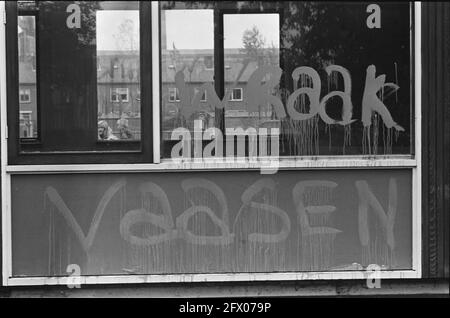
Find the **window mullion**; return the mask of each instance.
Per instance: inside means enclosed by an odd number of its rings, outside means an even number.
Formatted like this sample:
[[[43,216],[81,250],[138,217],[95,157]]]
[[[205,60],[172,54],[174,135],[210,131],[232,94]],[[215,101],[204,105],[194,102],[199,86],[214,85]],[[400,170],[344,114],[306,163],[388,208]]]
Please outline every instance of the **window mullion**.
[[[160,88],[160,46],[159,15],[159,5],[158,1],[152,1],[151,6],[151,24],[152,46],[152,101],[153,127],[152,131],[153,139],[153,163],[160,163],[161,154],[160,153],[161,145],[160,109],[161,105]]]

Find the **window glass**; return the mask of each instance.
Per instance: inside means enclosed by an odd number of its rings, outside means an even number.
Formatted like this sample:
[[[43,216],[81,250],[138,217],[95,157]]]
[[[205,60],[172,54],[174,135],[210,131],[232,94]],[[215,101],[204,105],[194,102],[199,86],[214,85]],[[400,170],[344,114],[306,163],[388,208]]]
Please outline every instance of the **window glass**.
[[[205,84],[213,84],[217,98],[212,98],[208,90],[208,104],[214,106],[205,113],[215,117],[216,128],[227,134],[226,129],[255,129],[258,134],[262,127],[279,131],[279,154],[283,156],[358,156],[413,155],[413,132],[411,30],[411,5],[407,3],[389,3],[371,4],[359,2],[351,3],[311,2],[272,2],[228,1],[213,3],[206,7],[186,2],[162,2],[161,7],[161,27],[162,55],[193,62],[183,64],[177,69],[174,63],[163,57],[163,87],[170,69],[172,81],[181,91],[178,109],[182,110],[179,121],[170,120],[172,133],[177,127],[190,127],[186,115],[204,111],[204,106],[186,92],[197,91]],[[179,46],[175,42],[172,30],[179,30]],[[170,148],[178,145],[171,144],[163,152],[163,156],[170,157]],[[163,115],[163,133],[167,131],[167,115]],[[214,63],[214,77],[207,69]],[[209,46],[200,45],[210,38]],[[163,144],[170,135],[163,134]],[[187,42],[186,51],[179,48]],[[184,20],[176,15],[185,13]],[[210,49],[215,38],[215,50]],[[163,114],[166,107],[163,103]]]
[[[182,173],[171,173],[43,175],[12,175],[12,276],[67,276],[66,267],[71,264],[79,264],[82,275],[107,275],[282,272],[317,271],[361,271],[371,264],[376,264],[386,270],[407,270],[412,268],[412,220],[411,171],[406,169],[381,169],[376,171],[358,170],[324,171],[283,171],[271,176],[262,177],[258,171],[217,171]],[[88,239],[82,233],[92,233]]]
[[[259,105],[257,109],[250,110],[243,95],[243,89],[247,84],[252,74],[257,70],[266,66],[279,66],[279,51],[280,27],[279,14],[267,13],[255,13],[251,14],[224,14],[223,20],[224,26],[224,59],[225,94],[231,94],[229,99],[233,103],[228,103],[225,112],[225,128],[243,128],[243,129],[264,127],[268,122],[273,121],[272,108],[270,104],[266,103]]]
[[[174,87],[170,87],[169,90],[169,102],[178,102],[180,101],[179,97],[179,93],[178,89]]]
[[[209,89],[208,93],[215,93],[214,82],[215,71],[214,62],[214,16],[213,5],[194,3],[183,3],[161,2],[161,81],[161,129],[162,133],[161,148],[163,157],[170,157],[172,148],[177,144],[176,129],[185,131],[193,134],[195,121],[202,123],[202,131],[217,126],[214,106],[209,103],[203,85],[208,85]]]
[[[229,100],[234,101],[242,101],[242,89],[240,88],[233,88],[231,94],[231,99]]]
[[[37,81],[35,68],[36,62],[36,21],[34,16],[18,16],[18,52],[19,88],[19,96],[20,128],[20,138],[34,139],[38,137],[38,131],[37,88]]]
[[[38,1],[34,2],[19,3],[18,30],[20,126],[20,138],[35,138],[38,144],[22,143],[21,151],[75,151],[139,149],[139,144],[132,144],[127,148],[122,148],[123,144],[103,143],[103,141],[139,141],[141,137],[140,72],[139,1],[110,1]]]
[[[207,101],[207,92],[205,91],[204,90],[201,98],[200,101],[205,102]]]
[[[23,103],[30,103],[31,101],[31,90],[29,89],[21,89],[20,92],[20,102]]]
[[[140,90],[139,17],[139,10],[102,10],[97,12],[96,22],[97,46],[97,65],[98,69],[97,78],[98,103],[99,107],[98,111],[99,131],[99,139],[104,140],[107,135],[106,130],[111,129],[113,136],[120,140],[140,139],[141,111],[139,95]],[[109,89],[110,99],[106,96]],[[106,127],[106,123],[109,127],[104,130],[102,126]]]
[[[204,61],[205,69],[211,70],[214,69],[214,60],[212,55],[209,55],[204,57]]]

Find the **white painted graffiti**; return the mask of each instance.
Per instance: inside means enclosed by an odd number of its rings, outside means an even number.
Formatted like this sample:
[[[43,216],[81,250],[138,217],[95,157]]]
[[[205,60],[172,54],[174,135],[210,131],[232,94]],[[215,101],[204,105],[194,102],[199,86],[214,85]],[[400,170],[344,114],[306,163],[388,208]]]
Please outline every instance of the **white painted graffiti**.
[[[230,224],[229,211],[226,195],[220,187],[212,181],[201,178],[193,178],[185,179],[181,184],[183,191],[187,194],[191,191],[201,190],[210,194],[218,203],[218,208],[198,204],[194,201],[194,197],[186,196],[191,206],[174,220],[169,199],[163,189],[158,185],[152,182],[143,183],[139,189],[141,197],[149,193],[155,198],[162,213],[155,213],[144,208],[130,210],[120,219],[120,233],[123,239],[133,245],[140,246],[151,246],[177,239],[182,239],[192,244],[199,245],[228,245],[233,242],[235,235],[230,229],[235,230],[239,221],[249,209],[253,209],[268,212],[279,220],[281,227],[277,233],[248,233],[247,241],[263,243],[275,243],[285,241],[291,232],[292,223],[287,212],[269,202],[258,202],[255,198],[266,190],[273,193],[276,189],[276,185],[273,179],[265,177],[260,179],[247,188],[241,196],[242,205],[237,213],[233,225]],[[358,220],[360,242],[363,247],[369,246],[370,235],[368,216],[369,206],[381,223],[384,235],[391,252],[395,249],[395,242],[393,229],[397,207],[397,182],[395,178],[389,178],[389,189],[388,210],[387,214],[365,180],[357,180],[355,184],[359,200],[359,207]],[[84,251],[88,253],[93,243],[102,218],[109,203],[119,190],[126,187],[126,179],[121,179],[109,187],[101,199],[96,209],[86,236],[70,210],[55,188],[47,187],[45,194],[55,206],[77,238]],[[311,225],[308,215],[316,215],[320,213],[328,215],[335,211],[337,207],[328,205],[316,206],[306,206],[303,197],[306,188],[319,189],[333,189],[338,186],[335,182],[323,180],[298,181],[292,191],[292,197],[295,205],[296,213],[302,236],[310,236],[318,234],[329,235],[335,235],[341,233],[339,229]],[[220,229],[221,235],[198,235],[189,230],[189,220],[200,213],[208,217],[212,223]],[[141,237],[133,234],[132,229],[133,225],[148,223],[161,229],[163,234]]]
[[[288,98],[286,108],[280,98],[272,93],[279,84],[283,70],[277,66],[263,66],[255,70],[250,77],[247,84],[247,93],[244,97],[244,103],[249,113],[258,112],[260,106],[271,105],[278,119],[285,119],[288,114],[291,120],[302,121],[310,119],[318,114],[322,121],[329,125],[338,124],[344,126],[351,124],[355,121],[352,117],[353,104],[351,98],[351,92],[352,82],[350,72],[345,68],[338,65],[328,65],[325,70],[329,77],[334,73],[341,74],[344,84],[344,91],[331,91],[321,99],[321,80],[317,71],[310,67],[302,66],[295,69],[291,74],[295,84],[302,78],[308,78],[309,85],[303,85],[295,90]],[[386,74],[376,76],[376,65],[369,65],[366,71],[365,87],[362,102],[362,120],[364,127],[368,127],[372,124],[371,119],[373,113],[379,114],[387,128],[393,128],[398,131],[404,131],[403,127],[399,126],[393,119],[387,107],[377,94],[381,91],[390,89],[391,94],[398,90],[399,86],[393,83],[386,83]],[[178,71],[175,77],[176,86],[180,94],[180,112],[187,119],[193,111],[200,110],[208,111],[208,106],[217,109],[225,109],[228,102],[227,95],[221,100],[217,95],[212,83],[205,83],[199,89],[189,88],[185,82],[185,76],[182,71]],[[327,114],[326,104],[334,96],[340,97],[343,104],[341,116],[342,120],[338,121],[333,119]],[[302,113],[295,109],[295,103],[300,95],[308,95],[310,105],[308,113]],[[199,102],[205,90],[209,99],[205,104]]]

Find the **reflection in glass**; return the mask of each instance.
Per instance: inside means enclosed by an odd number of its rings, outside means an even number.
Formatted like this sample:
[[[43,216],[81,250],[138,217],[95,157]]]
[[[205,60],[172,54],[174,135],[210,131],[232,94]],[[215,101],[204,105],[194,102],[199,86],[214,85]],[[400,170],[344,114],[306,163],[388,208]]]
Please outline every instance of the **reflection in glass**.
[[[26,138],[39,139],[40,144],[31,146],[23,144],[22,151],[91,151],[100,148],[109,150],[128,149],[140,147],[137,143],[107,145],[98,143],[99,140],[141,140],[140,72],[139,1],[38,1],[18,3],[18,34],[19,86],[18,90],[20,118],[20,136],[22,140]]]
[[[34,16],[18,16],[18,33],[19,87],[19,123],[20,138],[27,139],[34,139],[38,138],[37,106],[36,65],[36,22]]]
[[[207,9],[198,9],[180,10],[161,10],[161,76],[162,80],[161,89],[161,120],[162,150],[164,158],[170,156],[170,150],[177,141],[171,141],[171,136],[174,129],[183,127],[193,133],[195,120],[201,120],[204,130],[216,126],[214,107],[208,103],[206,92],[200,90],[201,85],[209,83],[214,87],[214,33],[213,10]],[[178,72],[184,79],[185,87],[183,91],[176,87],[175,78]]]
[[[97,87],[98,109],[98,140],[139,140],[141,136],[140,87],[139,30],[139,10],[99,10],[96,14],[97,63]]]
[[[227,137],[226,129],[280,128],[280,156],[364,156],[411,155],[413,143],[411,89],[411,8],[409,3],[384,3],[381,10],[385,12],[382,29],[372,29],[366,26],[367,3],[302,2],[298,1],[278,2],[227,1],[211,3],[207,9],[215,8],[215,20],[202,18],[198,12],[202,4],[187,2],[166,2],[162,7],[162,37],[163,57],[171,51],[172,61],[165,57],[163,75],[163,86],[168,84],[164,77],[168,71],[175,76],[178,67],[182,68],[186,83],[191,79],[190,73],[208,72],[213,65],[220,66],[215,72],[215,80],[192,76],[192,80],[187,87],[193,86],[201,89],[205,83],[211,83],[224,98],[220,101],[215,123]],[[167,112],[186,111],[192,100],[185,100],[182,87],[178,87],[180,102],[177,101],[176,92],[163,89],[163,93],[171,94],[171,102],[162,106]],[[163,144],[169,137],[164,132],[187,124],[171,119],[170,129],[166,129],[168,121],[163,118]],[[208,53],[201,44],[215,37],[218,51]],[[172,60],[194,60],[193,55],[200,61],[190,68],[182,63],[176,64]],[[207,90],[207,106],[215,98]],[[170,156],[170,149],[164,149],[163,156]],[[262,87],[273,79],[274,85]],[[224,122],[220,115],[224,107]],[[210,21],[210,28],[205,26],[206,21]],[[174,38],[179,34],[177,41],[169,40]],[[180,50],[184,44],[188,50]],[[255,80],[249,81],[256,73]],[[189,15],[183,18],[181,13]],[[212,36],[212,24],[215,32]]]
[[[225,113],[225,128],[236,128],[240,127],[246,129],[250,127],[256,129],[260,127],[275,128],[279,127],[280,121],[274,117],[271,106],[268,102],[264,108],[260,106],[257,112],[249,112],[246,106],[245,99],[247,83],[251,75],[258,69],[265,66],[279,66],[279,41],[280,37],[279,24],[279,14],[263,13],[265,14],[225,14],[223,19],[224,27],[225,96],[229,96],[227,107]]]

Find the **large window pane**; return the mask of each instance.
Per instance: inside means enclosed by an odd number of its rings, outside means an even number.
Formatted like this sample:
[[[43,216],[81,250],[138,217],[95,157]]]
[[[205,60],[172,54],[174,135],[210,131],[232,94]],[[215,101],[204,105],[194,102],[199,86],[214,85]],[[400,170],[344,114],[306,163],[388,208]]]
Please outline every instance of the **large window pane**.
[[[195,19],[194,12],[200,8],[198,3],[179,2],[162,4],[162,51],[164,57],[169,42],[165,36],[168,21],[165,15],[191,11],[192,22],[186,27],[183,19],[170,19],[170,28],[178,30],[180,35],[189,42],[189,51],[179,50],[171,43],[178,60],[205,55],[204,47],[198,47],[213,28],[192,29],[192,25],[201,26],[207,21],[214,28],[215,50],[203,63],[193,63],[184,67],[180,81],[169,89],[163,88],[163,94],[170,94],[167,100],[174,105],[170,111],[167,103],[162,106],[163,114],[192,109],[203,110],[202,103],[186,97],[184,91],[202,91],[205,83],[213,84],[220,98],[211,103],[209,95],[205,106],[216,108],[207,110],[216,116],[215,124],[225,136],[228,129],[254,129],[259,133],[260,128],[279,129],[279,153],[283,156],[330,156],[357,155],[362,156],[413,155],[413,149],[412,64],[411,47],[411,5],[407,3],[383,3],[372,6],[368,3],[296,2],[272,2],[229,1],[210,4],[209,19]],[[166,144],[170,134],[164,133],[167,121],[163,117],[163,157],[169,157],[174,144]],[[188,74],[200,74],[209,68],[215,66],[214,78],[192,77]],[[166,58],[163,73],[163,87],[165,70],[171,67],[174,78],[179,71]],[[181,121],[172,120],[170,131],[189,125]],[[189,156],[196,156],[192,150]]]
[[[322,171],[284,171],[272,176],[264,177],[257,171],[171,173],[74,175],[12,175],[12,276],[67,276],[67,268],[71,263],[80,266],[82,275],[109,275],[277,272],[304,271],[366,271],[367,265],[376,264],[387,270],[408,270],[412,268],[412,219],[411,171],[406,169],[381,170],[372,171],[362,170]]]
[[[213,90],[215,73],[214,60],[214,33],[213,10],[207,5],[188,4],[174,7],[168,3],[163,3],[161,13],[161,77],[162,82],[161,89],[161,108],[162,152],[164,157],[169,157],[173,146],[177,141],[172,140],[172,134],[176,128],[186,129],[193,135],[195,121],[200,122],[202,131],[216,126],[216,116],[214,108],[208,100],[203,84],[209,84]],[[177,73],[184,84],[178,88],[176,81]],[[215,93],[210,90],[210,98]]]
[[[308,114],[304,120],[296,120],[291,117],[283,121],[282,152],[286,155],[369,155],[412,154],[412,128],[413,116],[411,96],[412,75],[411,70],[411,8],[409,3],[381,3],[375,6],[365,3],[288,2],[283,8],[284,16],[281,28],[282,32],[281,47],[284,76],[280,84],[280,97],[285,105],[289,104],[289,97],[292,97],[293,113]],[[304,86],[313,88],[311,94],[293,94]],[[298,66],[306,66],[312,68],[298,72]],[[316,109],[311,111],[312,104]]]
[[[246,88],[251,75],[259,68],[267,66],[280,66],[279,61],[279,49],[280,29],[279,14],[273,14],[267,13],[259,14],[256,13],[252,14],[225,14],[223,18],[224,24],[224,61],[225,95],[230,102],[226,104],[225,117],[225,128],[244,128],[242,129],[265,127],[280,127],[280,119],[276,119],[269,102],[259,106],[257,111],[249,111],[246,102],[251,96],[247,96]]]
[[[103,10],[97,12],[97,89],[98,102],[99,140],[140,140],[141,124],[140,99],[139,93],[140,89],[139,28],[139,10]]]
[[[107,150],[139,150],[139,143],[122,143],[118,141],[139,141],[141,136],[140,69],[140,40],[139,1],[109,1],[35,1],[37,2],[19,2],[18,35],[19,61],[20,138],[33,138],[37,143],[28,142],[22,144],[21,151],[78,151]]]

